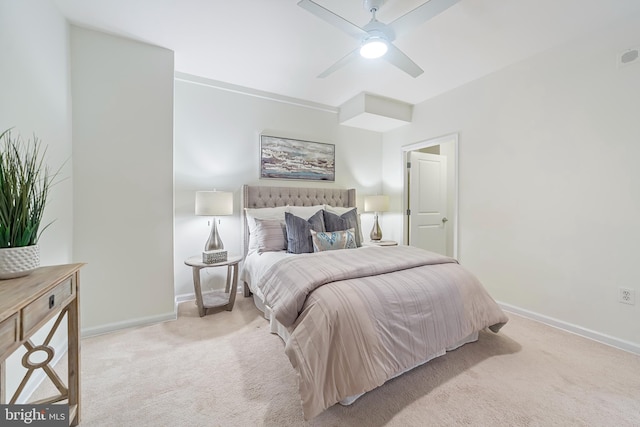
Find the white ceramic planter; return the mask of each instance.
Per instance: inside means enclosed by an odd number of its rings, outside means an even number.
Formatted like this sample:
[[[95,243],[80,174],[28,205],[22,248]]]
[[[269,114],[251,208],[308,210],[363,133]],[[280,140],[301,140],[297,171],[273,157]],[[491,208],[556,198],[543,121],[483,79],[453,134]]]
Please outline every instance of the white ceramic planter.
[[[32,246],[9,248],[0,248],[0,280],[26,276],[34,270],[40,265],[39,250],[39,245],[32,245]]]

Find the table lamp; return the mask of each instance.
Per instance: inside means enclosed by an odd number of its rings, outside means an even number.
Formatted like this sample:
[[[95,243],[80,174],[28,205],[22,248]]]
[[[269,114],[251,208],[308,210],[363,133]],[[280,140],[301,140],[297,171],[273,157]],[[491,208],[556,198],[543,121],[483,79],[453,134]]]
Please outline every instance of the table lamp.
[[[389,197],[384,195],[377,195],[373,196],[365,196],[364,201],[364,212],[375,212],[374,224],[371,232],[370,237],[372,241],[380,241],[382,238],[382,232],[379,225],[378,220],[378,213],[388,211],[389,207]]]
[[[214,217],[209,237],[205,245],[204,251],[221,250],[225,248],[219,236],[216,225],[216,216],[233,215],[233,193],[229,192],[219,191],[196,191],[195,214],[199,216],[210,216]]]

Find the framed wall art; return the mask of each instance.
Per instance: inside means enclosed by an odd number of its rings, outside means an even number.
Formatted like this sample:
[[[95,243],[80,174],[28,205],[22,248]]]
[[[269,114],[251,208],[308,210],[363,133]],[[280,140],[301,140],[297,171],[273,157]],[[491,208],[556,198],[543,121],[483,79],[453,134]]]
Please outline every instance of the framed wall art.
[[[260,178],[269,179],[289,179],[323,181],[335,181],[335,145],[266,135],[260,135]]]

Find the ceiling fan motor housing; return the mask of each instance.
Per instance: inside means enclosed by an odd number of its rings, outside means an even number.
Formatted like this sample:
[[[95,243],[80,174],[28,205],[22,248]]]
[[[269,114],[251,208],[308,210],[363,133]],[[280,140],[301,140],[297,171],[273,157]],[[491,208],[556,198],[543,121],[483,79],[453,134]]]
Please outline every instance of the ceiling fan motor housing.
[[[363,0],[363,6],[368,12],[372,12],[374,10],[379,10],[384,3],[384,0]]]
[[[365,39],[373,36],[377,37],[382,38],[390,42],[395,39],[395,34],[393,30],[387,25],[381,22],[376,20],[372,20],[366,25],[362,28],[369,34],[365,38]]]

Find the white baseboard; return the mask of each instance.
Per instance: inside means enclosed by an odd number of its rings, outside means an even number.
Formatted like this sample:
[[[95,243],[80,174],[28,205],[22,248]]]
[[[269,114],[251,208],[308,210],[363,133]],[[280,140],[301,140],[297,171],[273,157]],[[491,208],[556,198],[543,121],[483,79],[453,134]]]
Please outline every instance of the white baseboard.
[[[181,294],[176,296],[175,299],[175,303],[176,305],[183,302],[188,301],[192,301],[196,299],[195,294],[196,293],[189,293],[185,294]],[[242,293],[244,288],[242,286],[238,286],[237,293]],[[212,290],[208,291],[204,291],[203,294],[205,295],[210,292],[216,292]]]
[[[175,298],[175,302],[176,306],[178,304],[186,301],[195,300],[195,293],[189,293],[187,294],[176,295]]]
[[[547,316],[543,315],[505,303],[497,302],[505,311],[513,313],[532,320],[538,321],[545,324],[595,341],[614,347],[636,354],[640,355],[640,345],[635,343],[624,340],[601,333]]]
[[[159,315],[139,318],[103,325],[98,327],[86,328],[82,328],[80,337],[85,338],[104,334],[127,328],[142,326],[169,321],[177,319],[177,312],[174,306],[174,312],[166,313]]]

